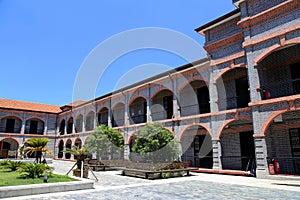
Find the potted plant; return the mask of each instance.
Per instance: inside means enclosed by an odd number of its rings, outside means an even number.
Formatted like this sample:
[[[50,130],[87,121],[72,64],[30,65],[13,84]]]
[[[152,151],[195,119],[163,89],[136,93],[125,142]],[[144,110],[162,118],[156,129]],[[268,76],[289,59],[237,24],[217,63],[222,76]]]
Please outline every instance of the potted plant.
[[[84,147],[80,147],[74,146],[70,149],[66,149],[65,152],[74,155],[74,158],[76,158],[76,162],[73,168],[76,164],[77,168],[73,170],[73,175],[79,177],[81,177],[81,170],[83,170],[83,178],[88,178],[88,169],[84,164],[87,158],[87,156],[89,153],[89,151]]]

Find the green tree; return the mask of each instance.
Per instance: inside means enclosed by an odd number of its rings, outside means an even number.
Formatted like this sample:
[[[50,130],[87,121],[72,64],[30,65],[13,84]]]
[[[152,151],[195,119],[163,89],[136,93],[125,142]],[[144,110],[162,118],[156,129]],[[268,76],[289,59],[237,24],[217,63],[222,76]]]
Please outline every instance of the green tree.
[[[52,151],[47,148],[47,144],[49,141],[49,139],[47,138],[31,138],[27,141],[27,145],[28,145],[24,150],[28,152],[26,153],[31,155],[31,154],[35,153],[35,158],[36,158],[35,162],[38,163],[42,163],[42,154],[43,152],[48,153],[52,153]]]
[[[100,125],[88,138],[86,143],[85,146],[91,153],[95,151],[97,160],[100,160],[107,155],[111,158],[114,153],[118,153],[120,151],[124,148],[124,140],[122,135],[119,131],[115,130],[110,127],[104,125]]]
[[[149,123],[144,127],[139,130],[134,144],[132,149],[134,153],[135,152],[140,154],[144,156],[146,160],[151,161],[158,162],[171,162],[177,159],[179,153],[178,142],[174,138],[171,132],[163,127],[161,123],[156,122],[154,123]]]

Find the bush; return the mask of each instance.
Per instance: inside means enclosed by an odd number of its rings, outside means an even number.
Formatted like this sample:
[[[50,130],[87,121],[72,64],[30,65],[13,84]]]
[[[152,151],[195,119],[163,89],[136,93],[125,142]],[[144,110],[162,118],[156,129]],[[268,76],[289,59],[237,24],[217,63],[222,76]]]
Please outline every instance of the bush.
[[[22,164],[23,166],[23,162],[19,161],[17,161],[3,160],[5,161],[1,161],[0,164],[0,168],[9,169],[12,171],[16,171]]]
[[[7,168],[7,164],[8,165],[10,161],[8,160],[2,160],[4,161],[0,161],[0,168]]]
[[[31,178],[35,179],[34,178],[38,177],[38,178],[42,176],[46,173],[51,173],[53,169],[53,168],[45,164],[41,164],[37,163],[38,164],[28,163],[24,163],[24,165],[20,166],[17,171],[19,172],[22,177]]]
[[[23,165],[24,165],[24,163],[20,161],[10,161],[9,161],[7,166],[6,164],[6,168],[8,168],[12,170],[10,171],[15,171],[20,167]]]

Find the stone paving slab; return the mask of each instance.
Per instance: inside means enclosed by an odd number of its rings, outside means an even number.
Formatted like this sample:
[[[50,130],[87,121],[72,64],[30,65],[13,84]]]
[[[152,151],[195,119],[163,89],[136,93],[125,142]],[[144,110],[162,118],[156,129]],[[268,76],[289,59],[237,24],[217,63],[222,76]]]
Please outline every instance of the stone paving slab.
[[[148,183],[138,183],[106,187],[99,186],[92,190],[85,190],[43,195],[36,195],[19,198],[14,199],[52,200],[50,199],[63,200],[102,199],[141,200],[139,199],[148,200],[170,199],[175,200],[198,199],[270,199],[274,200],[279,199],[287,199],[291,200],[296,199],[300,199],[300,192],[299,187],[290,186],[290,189],[263,187],[250,186],[241,184],[239,185],[230,183],[212,182],[208,180],[204,181],[198,178],[199,176],[188,177],[151,181]]]
[[[11,197],[22,196],[40,194],[58,192],[74,191],[78,190],[91,189],[93,188],[94,181],[86,179],[84,179],[79,181],[65,182],[53,183],[37,184],[14,186],[0,187],[0,198],[7,198]]]
[[[300,199],[300,180],[280,180],[258,179],[251,177],[246,177],[225,175],[193,173],[193,176],[167,179],[153,180],[148,180],[137,178],[121,176],[121,171],[107,171],[103,172],[94,172],[100,181],[94,183],[94,189],[83,190],[34,195],[13,198],[9,198],[19,200],[17,199],[51,200],[49,199],[63,200],[104,199],[119,199],[142,200],[170,199],[174,200],[199,199],[271,199]],[[64,174],[75,164],[72,162],[54,161],[53,165],[56,167],[56,172]],[[94,179],[90,172],[90,180]]]

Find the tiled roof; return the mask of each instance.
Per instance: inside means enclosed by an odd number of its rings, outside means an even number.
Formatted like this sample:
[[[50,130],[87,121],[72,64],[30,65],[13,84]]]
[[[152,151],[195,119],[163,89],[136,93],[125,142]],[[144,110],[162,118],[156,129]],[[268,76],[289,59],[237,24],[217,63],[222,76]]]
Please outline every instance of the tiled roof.
[[[23,110],[34,111],[52,113],[58,113],[62,111],[59,106],[52,105],[46,104],[37,103],[20,101],[18,100],[12,100],[1,98],[0,99],[0,108],[12,109]]]
[[[77,100],[77,101],[70,103],[64,106],[66,106],[75,107],[80,105],[86,102],[87,101],[81,100]]]

